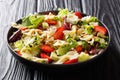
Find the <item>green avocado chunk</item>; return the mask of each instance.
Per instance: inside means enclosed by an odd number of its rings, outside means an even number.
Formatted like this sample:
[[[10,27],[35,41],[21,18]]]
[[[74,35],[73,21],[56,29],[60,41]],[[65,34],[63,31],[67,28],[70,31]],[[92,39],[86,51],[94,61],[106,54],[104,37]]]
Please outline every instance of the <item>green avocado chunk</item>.
[[[83,52],[81,52],[78,56],[78,62],[82,62],[87,60],[90,59],[90,56],[87,54]]]

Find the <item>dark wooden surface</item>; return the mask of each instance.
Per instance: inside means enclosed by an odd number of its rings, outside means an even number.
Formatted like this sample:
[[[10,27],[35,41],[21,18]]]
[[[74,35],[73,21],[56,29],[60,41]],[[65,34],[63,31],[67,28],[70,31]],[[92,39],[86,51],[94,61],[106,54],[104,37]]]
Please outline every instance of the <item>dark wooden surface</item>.
[[[87,80],[120,80],[120,0],[0,0],[0,80]],[[59,8],[68,8],[69,10],[80,11],[87,14],[96,16],[97,17],[106,24],[112,34],[111,42],[110,47],[106,53],[107,55],[105,56],[95,64],[88,66],[81,70],[80,71],[69,74],[65,74],[57,75],[43,72],[35,70],[33,70],[27,67],[20,63],[12,56],[7,47],[6,40],[6,36],[7,32],[10,27],[11,22],[14,22],[20,18],[29,14],[29,13],[33,13],[43,11],[53,10],[57,10]]]

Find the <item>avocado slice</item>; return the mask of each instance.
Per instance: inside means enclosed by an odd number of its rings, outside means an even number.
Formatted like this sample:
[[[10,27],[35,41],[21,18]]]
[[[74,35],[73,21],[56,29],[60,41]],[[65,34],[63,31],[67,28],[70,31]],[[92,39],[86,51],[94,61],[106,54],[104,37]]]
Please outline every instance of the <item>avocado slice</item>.
[[[91,58],[90,57],[89,54],[85,53],[86,52],[81,52],[78,56],[78,62],[82,62],[87,60]]]
[[[55,61],[59,60],[59,58],[55,52],[52,52],[50,56],[51,59]]]

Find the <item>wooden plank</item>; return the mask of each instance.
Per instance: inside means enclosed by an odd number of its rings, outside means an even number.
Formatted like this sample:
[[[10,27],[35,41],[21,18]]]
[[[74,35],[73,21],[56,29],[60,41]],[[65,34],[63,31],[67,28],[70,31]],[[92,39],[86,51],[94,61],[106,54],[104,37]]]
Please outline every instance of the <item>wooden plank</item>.
[[[29,69],[28,69],[20,63],[15,59],[13,57],[10,53],[7,47],[6,41],[6,37],[7,33],[6,33],[10,27],[11,22],[15,22],[15,21],[24,16],[30,14],[28,13],[32,13],[36,12],[36,1],[34,0],[7,0],[5,1],[1,0],[0,3],[0,80],[31,80],[31,76],[32,74]]]
[[[53,10],[57,10],[59,8],[68,8],[69,10],[80,11],[81,11],[81,1],[79,0],[43,0],[45,1],[41,0],[38,0],[37,11],[37,12],[44,11],[48,11],[49,9],[49,11]]]
[[[120,79],[119,74],[120,76],[120,68],[119,70],[120,64],[120,48],[119,50],[120,44],[120,18],[119,14],[120,12],[120,8],[118,7],[120,7],[119,3],[120,5],[120,0],[82,0],[83,12],[89,14],[89,15],[93,15],[97,17],[106,24],[109,29],[110,29],[111,35],[111,45],[110,43],[111,47],[110,46],[108,54],[104,62],[100,68],[99,64],[95,69],[98,73],[97,73],[93,76],[97,76],[96,80],[105,80],[103,79],[110,80],[118,80]]]

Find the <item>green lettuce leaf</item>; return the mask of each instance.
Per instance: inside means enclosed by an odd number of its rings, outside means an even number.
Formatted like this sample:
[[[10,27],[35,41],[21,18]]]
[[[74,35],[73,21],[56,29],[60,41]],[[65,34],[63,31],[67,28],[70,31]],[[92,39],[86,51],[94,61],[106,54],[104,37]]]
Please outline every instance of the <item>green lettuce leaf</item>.
[[[69,46],[72,48],[75,48],[77,45],[77,41],[71,38],[69,38],[68,37],[67,42],[69,42]]]
[[[24,44],[22,40],[19,40],[15,42],[14,45],[17,49],[21,50],[23,48]]]
[[[23,26],[27,26],[29,28],[37,28],[39,24],[43,22],[44,20],[44,16],[42,15],[37,16],[37,17],[34,15],[30,15],[22,19],[22,24]]]
[[[58,15],[59,17],[63,17],[70,13],[72,13],[67,9],[60,9],[59,7],[58,11],[59,11]]]
[[[88,34],[92,34],[93,30],[93,26],[91,25],[85,25],[85,33]]]

